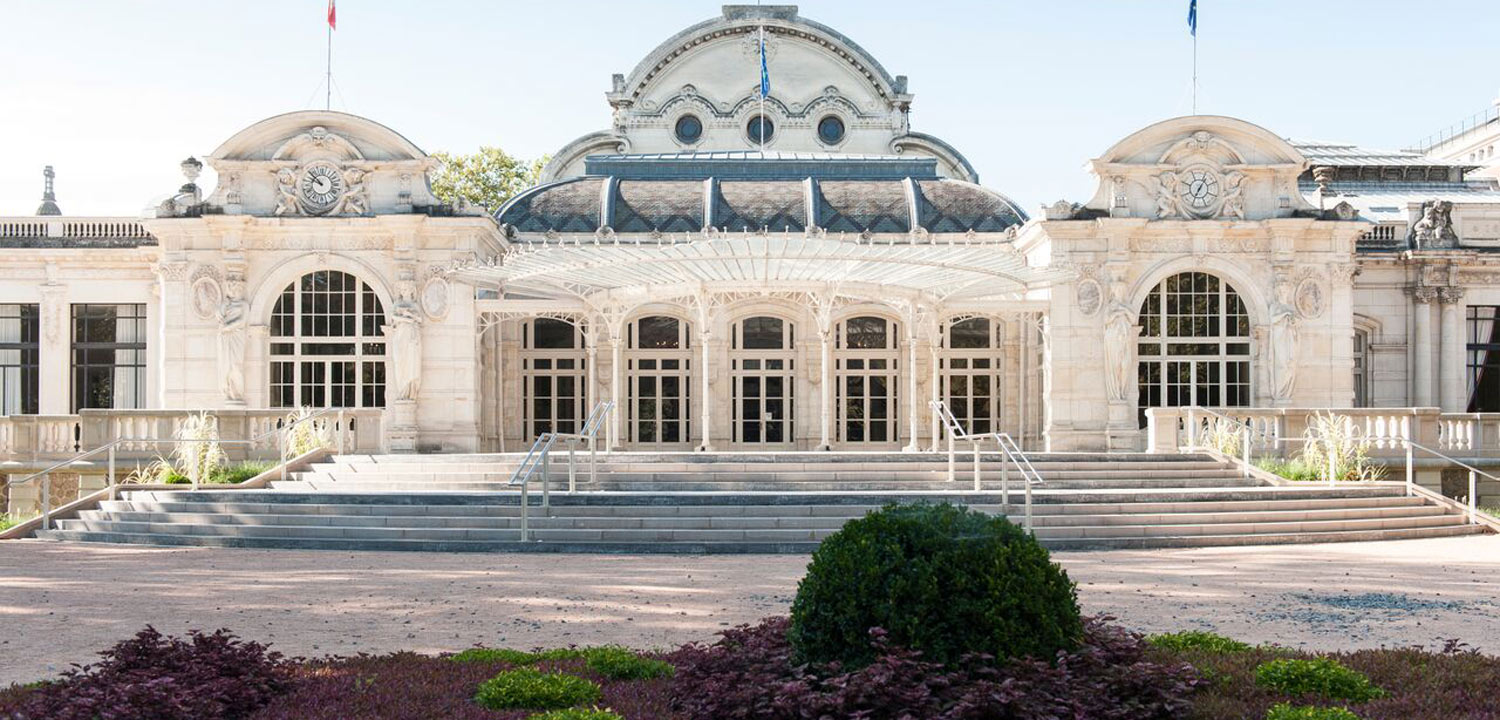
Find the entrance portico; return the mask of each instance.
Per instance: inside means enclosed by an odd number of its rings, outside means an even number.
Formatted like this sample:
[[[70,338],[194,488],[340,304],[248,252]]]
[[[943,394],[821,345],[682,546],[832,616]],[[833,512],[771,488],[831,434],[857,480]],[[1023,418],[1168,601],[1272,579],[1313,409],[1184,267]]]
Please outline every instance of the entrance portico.
[[[510,243],[499,258],[455,266],[448,277],[477,287],[489,384],[486,443],[511,450],[558,422],[571,424],[599,400],[614,400],[618,409],[608,426],[612,448],[699,450],[922,449],[935,439],[928,401],[946,398],[967,417],[1020,437],[1039,438],[1040,414],[1019,411],[1039,406],[1043,388],[1026,377],[1025,358],[1038,344],[1044,290],[1071,272],[1046,266],[1009,230],[1023,217],[1005,198],[967,183],[937,179],[930,162],[901,160],[901,178],[889,177],[889,158],[840,162],[841,177],[721,182],[711,175],[715,162],[674,158],[630,163],[630,178],[593,178],[606,193],[626,187],[636,201],[602,202],[592,233],[563,235],[554,228],[578,218],[548,217],[537,208],[557,208],[573,182],[541,187],[515,199],[498,213]],[[754,218],[751,209],[704,202],[732,183],[735,198],[778,196],[785,185],[799,188],[798,231],[714,227],[719,217]],[[841,183],[862,183],[861,203],[847,203],[826,188]],[[767,177],[783,177],[791,164],[768,160],[758,165]],[[694,219],[679,232],[663,232],[673,219],[650,215],[654,211]],[[871,210],[863,201],[871,195],[893,197],[899,204]],[[834,232],[818,223],[847,222],[859,232]],[[688,184],[676,179],[689,171],[710,174]],[[643,231],[624,233],[613,228],[641,221]],[[539,338],[557,338],[554,347],[541,347]]]

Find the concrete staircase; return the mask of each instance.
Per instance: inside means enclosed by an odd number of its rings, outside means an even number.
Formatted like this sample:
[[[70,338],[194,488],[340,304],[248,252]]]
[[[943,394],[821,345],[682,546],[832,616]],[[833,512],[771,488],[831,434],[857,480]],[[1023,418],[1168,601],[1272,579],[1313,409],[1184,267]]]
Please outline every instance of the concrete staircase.
[[[1021,520],[1020,474],[1013,472],[1009,500],[1001,495],[999,456],[984,455],[982,491],[972,492],[972,456],[959,463],[957,482],[948,482],[946,455],[893,453],[618,453],[600,457],[599,482],[588,483],[586,455],[579,454],[577,494],[566,494],[567,470],[560,454],[553,466],[550,509],[539,508],[540,492],[533,492],[530,519],[533,542],[521,543],[519,493],[507,483],[519,455],[341,456],[264,490],[132,492],[38,536],[58,540],[202,546],[368,550],[612,552],[808,552],[845,522],[890,502],[949,501]],[[1269,486],[1246,480],[1231,466],[1204,456],[1123,454],[1035,454],[1032,461],[1045,481],[1033,489],[1035,534],[1052,549],[1197,546],[1371,540],[1458,535],[1483,531],[1442,508],[1405,495],[1401,486],[1380,484],[1341,487]]]

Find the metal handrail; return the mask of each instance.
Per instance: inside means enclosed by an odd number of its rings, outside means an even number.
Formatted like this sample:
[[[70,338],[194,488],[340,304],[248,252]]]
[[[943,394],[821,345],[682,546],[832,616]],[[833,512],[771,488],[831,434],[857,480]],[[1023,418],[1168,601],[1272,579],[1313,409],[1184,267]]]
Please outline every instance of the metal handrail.
[[[1033,530],[1033,508],[1032,485],[1044,482],[1025,454],[1010,435],[996,432],[993,436],[1002,453],[1021,471],[1024,491],[1024,527],[1028,532]],[[1008,505],[1008,482],[1005,482],[1005,501]],[[1003,479],[1008,466],[1002,465]]]
[[[956,464],[955,442],[961,440],[973,443],[973,492],[982,492],[982,476],[981,453],[982,444],[987,441],[994,441],[1002,454],[1001,473],[1002,505],[1010,505],[1009,468],[1013,463],[1021,473],[1025,499],[1025,509],[1024,526],[1028,531],[1032,530],[1032,485],[1044,482],[1028,458],[1008,433],[970,434],[961,424],[942,400],[929,401],[929,406],[936,412],[948,435],[949,459],[948,481],[955,480]]]
[[[107,480],[110,501],[115,500],[118,484],[116,480],[116,447],[123,444],[148,443],[178,443],[211,442],[221,445],[247,445],[253,447],[272,434],[281,433],[279,440],[278,457],[282,481],[286,479],[285,437],[293,427],[304,421],[337,411],[342,426],[345,408],[323,408],[305,417],[297,418],[284,425],[244,440],[215,440],[211,441],[181,438],[117,438],[105,444],[74,456],[18,480],[7,478],[0,485],[11,486],[21,485],[41,478],[40,486],[41,514],[41,530],[50,530],[51,510],[50,474],[62,468],[75,465],[100,452],[108,451]],[[201,482],[195,467],[190,469],[190,480],[194,491],[199,491]],[[339,452],[343,451],[343,434],[339,431],[337,438]]]
[[[574,451],[578,442],[587,442],[590,453],[590,483],[597,482],[597,435],[615,406],[614,402],[606,400],[596,404],[587,417],[583,427],[578,433],[544,433],[537,437],[512,475],[508,485],[520,487],[520,504],[521,520],[520,537],[522,542],[530,541],[529,514],[529,481],[541,468],[542,506],[550,515],[550,455],[558,440],[566,441],[568,449],[569,494],[576,494],[576,465]]]

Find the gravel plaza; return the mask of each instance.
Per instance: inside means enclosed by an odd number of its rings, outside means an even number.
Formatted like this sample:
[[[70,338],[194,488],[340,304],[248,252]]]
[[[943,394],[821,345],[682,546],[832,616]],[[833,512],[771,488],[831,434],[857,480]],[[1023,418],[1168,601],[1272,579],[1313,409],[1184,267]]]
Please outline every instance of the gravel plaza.
[[[93,653],[149,624],[171,634],[223,627],[292,655],[454,651],[477,644],[523,648],[618,643],[644,648],[707,640],[726,627],[786,612],[808,559],[806,555],[630,555],[456,554],[156,548],[18,541],[0,545],[0,614],[9,630],[0,641],[0,683],[32,681],[94,658]],[[1500,645],[1500,536],[1344,544],[1056,553],[1076,583],[1085,613],[1108,613],[1139,632],[1208,629],[1252,643],[1272,642],[1307,649],[1424,645],[1435,648],[1454,638],[1493,653]]]

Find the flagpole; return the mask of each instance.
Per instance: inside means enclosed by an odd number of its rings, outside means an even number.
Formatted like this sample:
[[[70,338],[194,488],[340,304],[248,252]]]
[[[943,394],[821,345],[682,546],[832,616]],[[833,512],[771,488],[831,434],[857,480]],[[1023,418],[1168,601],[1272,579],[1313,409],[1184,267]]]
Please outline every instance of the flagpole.
[[[760,90],[760,111],[759,136],[759,147],[761,158],[764,158],[764,145],[766,124],[765,105],[766,94],[764,86],[764,69],[766,60],[765,55],[766,52],[764,27],[762,24],[759,29],[760,39],[760,49],[762,69],[762,86]]]
[[[1193,115],[1197,114],[1198,73],[1198,46],[1196,32],[1196,28],[1193,33],[1193,67],[1192,90],[1192,103]]]
[[[325,80],[325,110],[331,110],[331,43],[333,27],[329,22],[327,30],[327,54]]]

